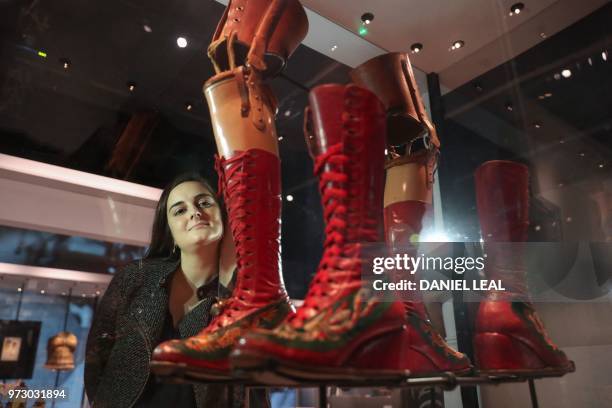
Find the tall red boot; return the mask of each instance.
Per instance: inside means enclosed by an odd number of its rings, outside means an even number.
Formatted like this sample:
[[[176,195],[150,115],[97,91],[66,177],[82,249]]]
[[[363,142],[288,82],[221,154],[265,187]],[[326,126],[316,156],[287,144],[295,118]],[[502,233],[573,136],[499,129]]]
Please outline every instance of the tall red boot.
[[[455,350],[447,344],[440,334],[432,325],[422,300],[422,295],[420,291],[410,292],[411,300],[405,302],[407,324],[405,329],[403,346],[408,356],[409,368],[412,376],[421,376],[432,375],[442,372],[453,372],[457,374],[467,374],[471,369],[471,364],[467,356]],[[388,204],[384,210],[384,219],[386,242],[392,254],[406,253],[413,257],[416,253],[416,249],[410,239],[421,232],[423,217],[431,205],[421,201],[402,201]],[[401,277],[410,279],[407,275]]]
[[[242,369],[267,368],[271,363],[279,373],[301,379],[365,379],[396,378],[409,372],[405,369],[410,363],[403,351],[405,316],[403,303],[399,302],[384,302],[365,288],[361,279],[361,270],[364,262],[363,243],[382,241],[379,227],[382,223],[382,193],[384,165],[384,110],[374,94],[355,85],[321,85],[310,92],[310,103],[314,134],[307,131],[306,138],[315,163],[324,210],[326,238],[323,257],[303,304],[296,314],[272,331],[258,330],[252,332],[242,339],[232,354],[232,366]]]
[[[205,329],[195,336],[184,340],[174,340],[163,343],[154,350],[151,368],[161,374],[183,372],[192,377],[207,379],[231,379],[228,358],[229,354],[238,339],[254,327],[274,327],[286,318],[292,311],[284,286],[280,269],[280,213],[281,209],[280,184],[280,161],[276,155],[260,148],[253,148],[245,151],[234,151],[231,157],[217,159],[219,183],[227,209],[230,227],[237,253],[237,265],[236,280],[231,298],[223,303],[220,312]],[[218,75],[207,82],[205,92],[210,106],[216,107],[210,110],[216,136],[221,144],[226,133],[237,139],[241,137],[247,139],[275,138],[274,107],[267,97],[266,88],[254,80],[245,80],[243,67],[232,71]]]
[[[549,338],[528,297],[525,279],[526,272],[523,260],[524,244],[526,240],[529,221],[528,207],[529,173],[526,165],[510,161],[490,161],[481,165],[475,173],[477,206],[487,256],[485,267],[487,279],[501,280],[506,291],[500,292],[489,292],[479,306],[475,326],[474,345],[477,368],[483,373],[494,375],[515,375],[534,376],[561,375],[574,370],[573,364],[566,356]]]

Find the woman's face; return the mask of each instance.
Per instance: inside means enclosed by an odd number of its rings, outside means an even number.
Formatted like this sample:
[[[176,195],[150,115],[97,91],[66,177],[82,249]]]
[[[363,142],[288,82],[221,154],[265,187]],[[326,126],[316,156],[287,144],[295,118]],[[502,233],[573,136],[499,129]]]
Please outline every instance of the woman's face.
[[[195,251],[199,246],[219,242],[223,235],[223,224],[220,207],[215,201],[211,192],[203,185],[196,181],[188,181],[178,185],[170,192],[167,202],[167,213],[168,225],[176,245],[183,251]]]

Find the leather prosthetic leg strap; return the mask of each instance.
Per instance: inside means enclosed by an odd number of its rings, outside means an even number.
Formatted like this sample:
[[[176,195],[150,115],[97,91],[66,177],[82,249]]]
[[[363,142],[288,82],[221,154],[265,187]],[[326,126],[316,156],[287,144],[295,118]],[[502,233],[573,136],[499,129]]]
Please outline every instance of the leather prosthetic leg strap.
[[[423,104],[407,53],[388,53],[374,58],[352,70],[349,74],[353,82],[373,91],[383,103],[387,112],[387,140],[389,145],[395,146],[413,142],[419,138],[426,137],[426,144],[439,148],[440,144],[434,127],[429,119]]]
[[[282,70],[287,60],[304,38],[308,30],[308,21],[304,10],[298,0],[230,0],[218,25],[208,50],[208,54],[217,73],[227,70],[232,70],[238,65],[244,65],[261,72],[264,77],[274,76]]]

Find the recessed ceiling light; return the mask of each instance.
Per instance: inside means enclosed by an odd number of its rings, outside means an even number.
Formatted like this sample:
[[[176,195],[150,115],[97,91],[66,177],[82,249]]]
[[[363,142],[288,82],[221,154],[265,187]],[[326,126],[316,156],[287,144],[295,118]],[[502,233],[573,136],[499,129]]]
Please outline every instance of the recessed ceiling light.
[[[542,124],[538,122],[537,122],[533,124],[534,128],[539,129],[542,127]]]
[[[511,112],[512,110],[513,112],[513,107],[512,103],[508,102],[507,102],[505,106],[506,110]]]
[[[570,69],[565,69],[561,71],[561,75],[565,78],[567,78],[571,77],[572,73]]]
[[[63,58],[59,60],[61,64],[64,69],[68,69],[70,66],[71,65],[70,60],[66,59],[68,58]]]
[[[423,44],[421,43],[415,43],[411,45],[411,49],[412,53],[419,53],[423,48]]]
[[[286,117],[289,117],[291,114],[291,110],[287,109],[284,113],[285,118]]]
[[[193,107],[192,103],[188,102],[185,103],[185,108],[187,111],[191,111],[193,108]]]
[[[510,11],[509,15],[511,16],[520,14],[521,12],[524,8],[524,4],[519,2],[514,4],[510,7]]]
[[[365,12],[361,17],[362,22],[367,25],[371,23],[373,21],[374,17],[375,16],[371,13],[369,12]]]
[[[183,48],[187,47],[188,43],[186,38],[182,37],[178,37],[176,41],[179,48]]]
[[[144,31],[148,33],[151,33],[152,32],[152,28],[147,24],[144,24],[143,27]]]
[[[18,292],[22,292],[22,288],[20,286],[17,290]]]
[[[100,291],[96,291],[95,294],[97,296],[101,295],[100,294]]]
[[[607,51],[603,51],[601,54],[602,59],[603,61],[607,61]]]
[[[281,141],[283,140],[283,136],[278,136],[278,140]]]
[[[40,294],[45,294],[45,290],[43,289],[44,290],[40,290]]]
[[[333,52],[339,47],[337,45],[333,45],[330,50]]]
[[[286,198],[287,201],[292,202],[294,198],[292,195],[287,195]]]
[[[604,166],[603,162],[602,164],[601,162],[598,166],[599,168],[603,168]]]
[[[136,83],[132,81],[128,81],[126,85],[127,85],[129,91],[132,92],[134,91],[136,87]]]
[[[465,42],[462,40],[457,40],[453,42],[451,47],[450,50],[456,50],[461,48],[465,46]]]

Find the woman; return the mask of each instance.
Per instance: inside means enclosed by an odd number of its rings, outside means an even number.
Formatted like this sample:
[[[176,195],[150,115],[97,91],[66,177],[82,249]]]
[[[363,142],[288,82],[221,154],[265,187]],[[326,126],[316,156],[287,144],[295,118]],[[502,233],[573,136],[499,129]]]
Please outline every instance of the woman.
[[[149,363],[152,349],[163,340],[193,336],[209,323],[211,307],[219,293],[230,293],[223,284],[227,284],[235,267],[235,257],[231,234],[224,234],[224,208],[210,186],[199,174],[186,174],[175,179],[163,192],[157,206],[152,232],[152,241],[145,259],[129,264],[115,275],[99,305],[87,342],[85,380],[87,394],[94,407],[223,407],[231,405],[230,399],[240,406],[241,400],[228,395],[228,387],[181,384],[156,383],[150,374]]]

